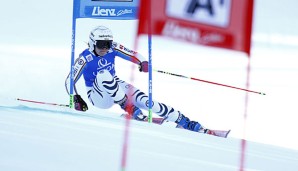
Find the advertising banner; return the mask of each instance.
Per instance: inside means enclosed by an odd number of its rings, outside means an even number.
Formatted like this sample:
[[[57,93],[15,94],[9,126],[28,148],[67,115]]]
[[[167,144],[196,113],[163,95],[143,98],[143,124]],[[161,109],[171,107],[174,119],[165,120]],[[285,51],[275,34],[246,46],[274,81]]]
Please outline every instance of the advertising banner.
[[[244,52],[248,54],[250,53],[250,48],[252,24],[253,4],[253,0],[140,0],[140,10],[138,34],[148,34],[149,31],[154,35],[159,35],[189,42],[196,44],[225,48]],[[148,28],[148,23],[149,17],[150,15],[150,31]],[[150,4],[152,8],[147,8]]]
[[[73,14],[75,18],[94,18],[113,19],[126,20],[137,19],[138,15],[137,10],[138,10],[139,0],[74,0],[74,14]]]

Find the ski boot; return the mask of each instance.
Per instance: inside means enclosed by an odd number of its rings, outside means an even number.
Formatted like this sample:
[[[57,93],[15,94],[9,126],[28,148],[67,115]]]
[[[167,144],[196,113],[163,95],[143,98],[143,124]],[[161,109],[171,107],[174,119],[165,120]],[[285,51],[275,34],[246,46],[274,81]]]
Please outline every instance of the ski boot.
[[[179,113],[179,116],[176,122],[177,124],[176,128],[180,128],[185,129],[196,132],[200,133],[207,134],[220,137],[227,138],[227,137],[230,132],[230,130],[214,130],[205,128],[199,123],[194,121],[190,121],[189,118],[185,117],[183,114]]]
[[[123,102],[118,103],[122,109],[128,113],[127,116],[131,118],[129,119],[132,119],[140,121],[145,121],[147,118],[147,116],[143,115],[142,111],[138,107],[133,104],[132,103],[128,105],[128,100],[126,95],[123,100],[120,100]]]
[[[201,124],[195,121],[190,121],[190,119],[179,112],[179,116],[177,120],[174,122],[177,123],[177,128],[183,128],[191,131],[198,132],[202,130],[202,128]]]

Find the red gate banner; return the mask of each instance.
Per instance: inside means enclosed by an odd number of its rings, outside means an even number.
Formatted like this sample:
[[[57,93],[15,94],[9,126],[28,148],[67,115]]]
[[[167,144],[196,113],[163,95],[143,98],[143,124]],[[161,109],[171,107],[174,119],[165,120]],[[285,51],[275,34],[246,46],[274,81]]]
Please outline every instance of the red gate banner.
[[[159,35],[202,45],[218,47],[240,51],[250,54],[251,34],[252,29],[253,7],[253,0],[141,0],[139,8],[139,18],[138,35],[144,34],[148,34],[149,31],[148,26],[148,20],[150,23],[150,33],[153,35]],[[152,20],[149,21],[149,15]],[[152,7],[148,8],[150,4]]]

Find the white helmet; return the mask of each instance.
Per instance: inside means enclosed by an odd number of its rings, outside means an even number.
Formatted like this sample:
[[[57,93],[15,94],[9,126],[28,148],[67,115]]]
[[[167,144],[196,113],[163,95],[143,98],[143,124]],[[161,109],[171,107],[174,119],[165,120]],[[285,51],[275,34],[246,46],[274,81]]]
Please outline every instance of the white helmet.
[[[99,26],[95,28],[90,32],[89,39],[89,49],[92,53],[94,49],[94,48],[99,40],[106,41],[110,42],[110,46],[113,40],[113,35],[110,29],[104,26]]]

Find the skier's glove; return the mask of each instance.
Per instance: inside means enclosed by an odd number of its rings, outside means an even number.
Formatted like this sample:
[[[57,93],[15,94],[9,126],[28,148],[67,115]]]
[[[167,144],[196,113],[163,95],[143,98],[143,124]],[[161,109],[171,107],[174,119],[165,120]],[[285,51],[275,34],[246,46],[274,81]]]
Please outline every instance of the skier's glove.
[[[139,71],[142,72],[148,72],[148,61],[144,61],[140,63],[139,66]]]
[[[88,110],[88,107],[86,103],[81,97],[80,95],[74,95],[74,101],[75,109],[79,111],[84,111]]]

